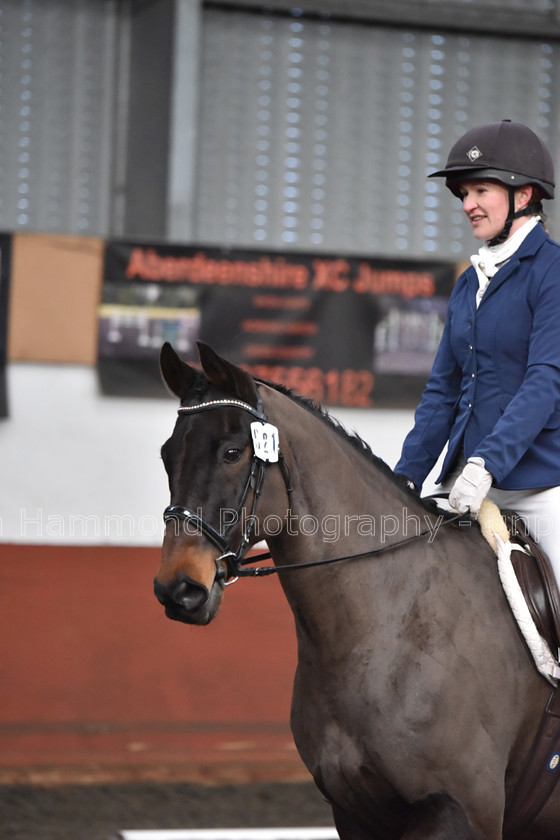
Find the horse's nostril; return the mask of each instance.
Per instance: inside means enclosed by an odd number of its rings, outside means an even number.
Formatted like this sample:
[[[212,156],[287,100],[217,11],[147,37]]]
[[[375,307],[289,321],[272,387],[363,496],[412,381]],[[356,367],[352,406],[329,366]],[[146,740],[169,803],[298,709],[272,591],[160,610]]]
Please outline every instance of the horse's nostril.
[[[184,576],[167,585],[163,584],[155,578],[154,583],[154,592],[159,602],[166,607],[175,604],[187,611],[195,611],[204,605],[207,601],[209,597],[208,589],[202,584],[192,580]]]
[[[173,599],[178,602],[182,602],[186,596],[188,589],[188,585],[186,580],[182,580],[177,586],[173,594]]]
[[[202,606],[208,599],[208,590],[203,586],[196,583],[183,580],[179,585],[174,595],[174,600],[189,611],[195,610]]]

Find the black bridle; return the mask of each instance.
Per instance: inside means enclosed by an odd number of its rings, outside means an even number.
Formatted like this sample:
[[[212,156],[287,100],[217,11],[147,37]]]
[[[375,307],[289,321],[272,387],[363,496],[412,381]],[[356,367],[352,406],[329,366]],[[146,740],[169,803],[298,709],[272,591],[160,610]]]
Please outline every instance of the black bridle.
[[[192,525],[196,533],[201,533],[223,553],[215,560],[218,573],[224,576],[222,562],[226,568],[226,581],[244,576],[254,576],[266,573],[258,569],[243,569],[242,565],[272,558],[270,552],[266,552],[244,561],[244,557],[249,547],[256,520],[256,509],[262,490],[267,465],[272,462],[265,461],[254,452],[251,460],[250,469],[238,506],[227,528],[222,533],[198,514],[183,506],[171,505],[165,509],[163,517],[166,524],[172,521]],[[178,410],[178,414],[199,412],[222,407],[234,407],[246,411],[262,423],[266,423],[267,419],[259,392],[257,390],[257,407],[236,399],[219,399],[191,406],[181,406]],[[230,547],[229,540],[232,531],[240,518],[247,499],[252,489],[253,495],[250,513],[242,530],[238,546],[235,551]],[[277,462],[283,477],[288,499],[288,510],[291,509],[292,490],[289,470],[280,451]],[[271,567],[269,574],[277,568]]]
[[[419,538],[434,533],[434,529],[429,527],[395,542],[375,547],[353,554],[289,565],[243,568],[272,557],[270,551],[245,558],[252,536],[256,519],[256,509],[262,490],[266,469],[272,462],[262,460],[255,452],[251,460],[249,475],[244,486],[240,501],[229,525],[223,532],[218,531],[200,515],[181,505],[170,505],[164,510],[163,517],[165,523],[173,522],[193,525],[195,533],[201,533],[222,552],[215,560],[219,580],[223,583],[232,582],[240,577],[260,577],[282,572],[321,566],[378,554],[399,547]],[[178,414],[199,412],[224,407],[235,407],[247,412],[262,423],[267,422],[260,394],[257,389],[257,407],[236,399],[218,399],[190,406],[180,406]],[[242,531],[238,547],[235,551],[231,549],[228,539],[240,518],[251,489],[253,494],[250,514]],[[282,473],[288,499],[288,512],[292,505],[292,491],[290,471],[280,450],[277,463]],[[463,513],[444,518],[441,524],[448,524],[464,517]]]

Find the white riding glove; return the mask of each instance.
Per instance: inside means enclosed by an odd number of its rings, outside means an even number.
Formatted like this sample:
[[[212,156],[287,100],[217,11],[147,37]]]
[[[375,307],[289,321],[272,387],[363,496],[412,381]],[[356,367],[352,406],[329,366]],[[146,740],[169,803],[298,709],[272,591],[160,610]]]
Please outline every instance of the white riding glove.
[[[492,475],[485,469],[484,460],[479,457],[471,457],[468,461],[460,475],[457,479],[449,495],[449,505],[460,513],[469,512],[476,519],[482,503],[492,484]]]

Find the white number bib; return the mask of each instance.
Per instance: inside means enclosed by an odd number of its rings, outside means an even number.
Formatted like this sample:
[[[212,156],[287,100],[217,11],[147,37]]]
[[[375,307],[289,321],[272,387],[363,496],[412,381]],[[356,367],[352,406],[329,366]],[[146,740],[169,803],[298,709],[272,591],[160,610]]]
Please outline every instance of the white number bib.
[[[251,423],[251,431],[255,455],[260,459],[267,462],[277,462],[279,454],[279,444],[278,431],[277,427],[271,424],[257,421]]]

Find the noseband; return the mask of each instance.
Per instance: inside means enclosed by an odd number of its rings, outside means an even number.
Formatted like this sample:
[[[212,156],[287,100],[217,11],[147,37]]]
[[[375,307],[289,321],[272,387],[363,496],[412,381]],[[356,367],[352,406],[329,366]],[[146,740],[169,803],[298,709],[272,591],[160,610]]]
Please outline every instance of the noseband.
[[[284,481],[288,498],[288,509],[291,508],[292,490],[289,471],[282,454],[279,450],[271,457],[257,453],[259,436],[257,427],[253,434],[253,455],[248,476],[234,517],[223,533],[219,531],[198,514],[181,505],[170,505],[164,510],[163,517],[165,523],[180,521],[192,526],[196,533],[201,533],[222,552],[215,560],[218,580],[224,583],[231,582],[241,576],[254,575],[257,569],[241,569],[243,558],[250,546],[250,540],[254,529],[256,509],[262,490],[267,464],[278,462]],[[278,437],[277,429],[268,425],[260,394],[257,389],[257,408],[239,399],[218,399],[196,405],[179,407],[178,414],[195,413],[225,407],[234,407],[250,413],[259,422],[251,424],[253,433],[253,426],[275,430],[277,443]],[[235,551],[231,548],[228,540],[231,532],[239,520],[243,508],[251,490],[253,491],[253,496],[250,514],[241,535],[239,545]],[[255,562],[272,557],[269,551],[252,558],[250,562]]]

